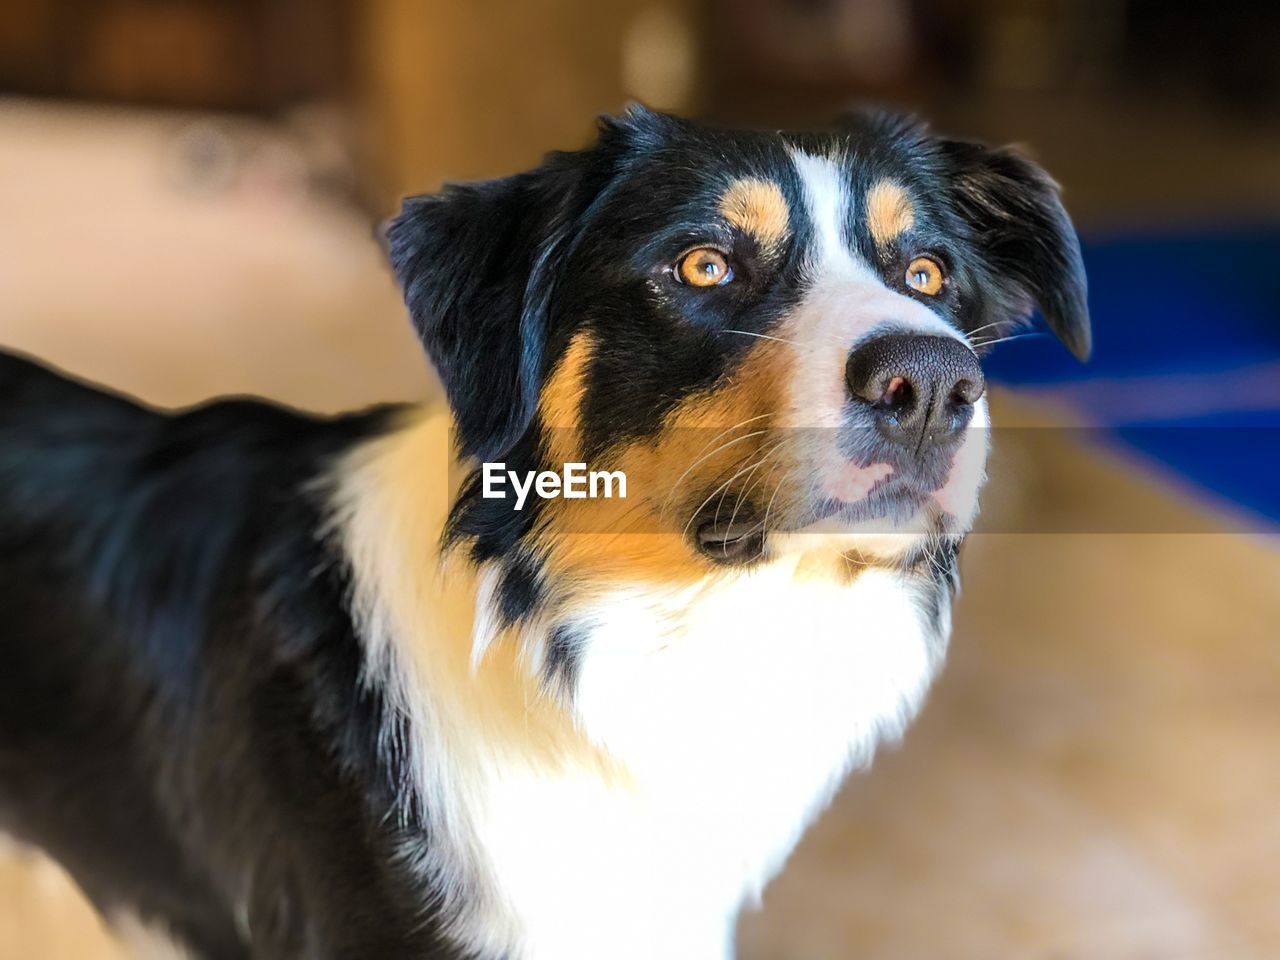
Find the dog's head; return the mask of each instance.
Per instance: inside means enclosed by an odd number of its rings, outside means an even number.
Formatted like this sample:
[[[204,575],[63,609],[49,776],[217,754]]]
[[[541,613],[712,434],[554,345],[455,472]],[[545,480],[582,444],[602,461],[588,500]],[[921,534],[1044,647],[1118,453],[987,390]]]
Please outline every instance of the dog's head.
[[[458,446],[464,457],[505,463],[510,470],[556,470],[570,461],[627,473],[627,500],[510,501],[483,501],[477,480],[464,489],[453,527],[480,561],[520,553],[541,571],[548,564],[582,576],[595,569],[694,573],[765,561],[817,541],[873,558],[902,556],[923,538],[963,536],[973,521],[987,450],[982,350],[1039,309],[1049,327],[1080,358],[1091,349],[1085,283],[1076,235],[1049,176],[1016,153],[933,136],[911,120],[881,114],[858,114],[821,134],[729,132],[637,108],[603,122],[597,143],[579,152],[554,154],[536,171],[409,200],[388,230],[391,257],[415,324],[440,374],[455,415]]]

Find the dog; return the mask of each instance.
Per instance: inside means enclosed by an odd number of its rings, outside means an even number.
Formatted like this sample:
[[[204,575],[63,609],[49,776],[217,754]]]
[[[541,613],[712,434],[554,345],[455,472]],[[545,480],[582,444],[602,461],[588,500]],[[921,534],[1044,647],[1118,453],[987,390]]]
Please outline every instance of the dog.
[[[449,410],[392,405],[327,419],[239,398],[174,413],[156,411],[10,355],[0,360],[0,828],[51,853],[113,925],[151,931],[186,956],[216,958],[466,958],[518,960],[728,959],[736,923],[843,780],[914,717],[946,652],[959,546],[974,522],[989,442],[982,353],[1034,313],[1082,360],[1091,344],[1079,240],[1050,177],[1018,153],[940,137],[909,117],[856,112],[820,133],[731,132],[638,107],[601,120],[596,141],[525,173],[406,200],[384,237],[410,316],[443,383]],[[565,464],[624,478],[627,489],[590,497]],[[502,477],[526,491],[518,508]]]

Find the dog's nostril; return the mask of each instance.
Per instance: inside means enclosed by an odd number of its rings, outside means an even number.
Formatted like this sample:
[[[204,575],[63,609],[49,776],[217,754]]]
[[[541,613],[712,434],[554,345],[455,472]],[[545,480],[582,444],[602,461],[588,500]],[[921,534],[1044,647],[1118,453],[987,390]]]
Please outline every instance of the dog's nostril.
[[[899,375],[890,378],[880,396],[877,405],[886,409],[900,409],[910,405],[914,398],[914,391],[909,381]]]
[[[969,379],[961,379],[953,387],[950,398],[953,405],[972,405],[981,397],[982,387]]]

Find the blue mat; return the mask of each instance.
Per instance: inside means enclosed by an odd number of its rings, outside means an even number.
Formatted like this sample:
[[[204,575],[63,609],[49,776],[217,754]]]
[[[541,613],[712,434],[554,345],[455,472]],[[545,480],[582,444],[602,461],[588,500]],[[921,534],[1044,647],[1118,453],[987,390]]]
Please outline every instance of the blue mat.
[[[1084,248],[1094,332],[1094,357],[1088,365],[1078,365],[1050,334],[998,345],[987,364],[991,380],[1013,386],[1032,386],[1063,399],[1120,444],[1164,465],[1197,490],[1261,521],[1263,527],[1280,525],[1280,227],[1138,236],[1087,242]]]

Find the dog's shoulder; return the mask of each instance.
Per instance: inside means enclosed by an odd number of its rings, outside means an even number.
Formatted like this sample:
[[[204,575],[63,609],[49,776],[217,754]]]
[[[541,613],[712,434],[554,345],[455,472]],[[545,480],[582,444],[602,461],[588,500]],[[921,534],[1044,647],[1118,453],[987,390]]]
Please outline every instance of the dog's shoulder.
[[[359,942],[377,956],[453,956],[441,944],[420,881],[398,863],[398,826],[390,815],[394,782],[374,747],[388,720],[380,695],[361,684],[362,651],[347,611],[349,564],[327,529],[334,472],[395,426],[398,407],[323,418],[253,399],[221,400],[175,413],[157,410],[66,377],[27,359],[0,354],[0,622],[0,771],[0,826],[56,852],[106,913],[125,908],[159,919],[205,955],[242,956],[242,922],[272,945],[319,937],[336,957],[354,955]],[[304,797],[311,834],[300,830],[295,813]]]
[[[324,510],[311,486],[340,456],[383,430],[395,409],[387,407],[336,417],[315,416],[256,399],[228,399],[174,412],[151,409],[125,396],[79,382],[24,358],[0,353],[0,565],[8,575],[3,606],[11,611],[25,608],[32,593],[66,594],[98,622],[113,624],[137,643],[199,630],[182,630],[209,616],[213,597],[255,576],[281,550],[307,554],[315,548]],[[174,652],[166,646],[146,651],[153,657]]]

